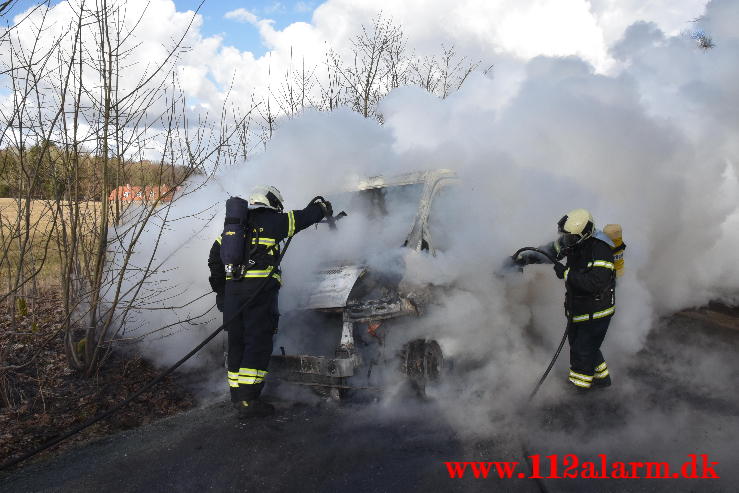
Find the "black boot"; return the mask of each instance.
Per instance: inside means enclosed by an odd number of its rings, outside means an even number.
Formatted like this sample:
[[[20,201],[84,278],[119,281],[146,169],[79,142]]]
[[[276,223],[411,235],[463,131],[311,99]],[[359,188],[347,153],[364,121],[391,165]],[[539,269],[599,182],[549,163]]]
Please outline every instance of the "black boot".
[[[589,393],[590,389],[590,388],[583,387],[572,384],[568,385],[571,395],[583,395]]]
[[[600,389],[605,388],[611,386],[612,383],[610,375],[605,376],[607,377],[601,378],[594,378],[592,382],[592,388],[596,389]]]
[[[274,406],[258,399],[248,401],[241,401],[234,404],[234,405],[237,410],[237,417],[240,419],[246,419],[256,417],[266,417],[274,414],[275,410]]]

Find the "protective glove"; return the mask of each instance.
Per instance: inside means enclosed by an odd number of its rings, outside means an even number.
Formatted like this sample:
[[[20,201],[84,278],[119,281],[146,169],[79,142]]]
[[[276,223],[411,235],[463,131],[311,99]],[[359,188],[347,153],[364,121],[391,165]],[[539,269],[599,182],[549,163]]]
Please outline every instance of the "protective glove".
[[[522,267],[526,265],[525,259],[520,255],[517,257],[511,256],[505,258],[503,265],[507,268],[517,268],[521,269]]]
[[[328,201],[324,199],[318,198],[314,200],[315,201],[313,202],[319,204],[322,208],[324,212],[324,217],[329,217],[333,216],[333,211],[332,204]]]
[[[224,294],[222,293],[216,293],[216,306],[219,312],[223,312],[224,308]]]
[[[553,267],[557,277],[560,279],[564,279],[565,275],[566,270],[567,272],[567,267],[560,262],[554,262]]]
[[[526,254],[529,252],[523,252],[516,256],[517,257],[511,256],[511,258],[513,263],[517,266],[521,267],[521,268],[530,263],[529,260],[529,256]]]
[[[522,267],[527,265],[534,264],[538,264],[547,263],[548,259],[540,253],[531,251],[524,251],[519,254],[517,258],[513,258],[514,263]]]
[[[523,272],[523,266],[517,264],[517,263],[512,256],[510,257],[505,257],[499,268],[495,271],[494,275],[504,275],[508,273],[517,272]]]
[[[326,216],[328,217],[332,217],[334,213],[333,210],[332,205],[329,201],[325,200],[323,203],[325,207]]]

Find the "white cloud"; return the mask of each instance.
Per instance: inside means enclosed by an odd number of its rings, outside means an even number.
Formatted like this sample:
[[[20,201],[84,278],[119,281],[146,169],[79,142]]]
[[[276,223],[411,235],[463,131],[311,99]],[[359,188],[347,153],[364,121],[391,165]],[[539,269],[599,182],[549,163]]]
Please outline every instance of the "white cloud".
[[[251,107],[254,96],[258,99],[276,91],[285,80],[285,74],[304,65],[323,77],[327,49],[331,48],[345,55],[350,55],[351,39],[380,12],[402,27],[408,41],[408,49],[419,55],[439,52],[442,44],[455,46],[457,53],[471,60],[481,60],[486,65],[495,64],[494,77],[498,84],[497,96],[486,104],[503,107],[525,76],[524,63],[537,55],[580,57],[600,71],[622,69],[625,61],[618,57],[615,65],[610,47],[623,36],[625,28],[638,18],[649,21],[666,33],[681,31],[683,19],[692,19],[701,15],[704,9],[701,0],[657,0],[644,7],[625,8],[622,2],[606,0],[534,0],[527,2],[516,0],[408,0],[401,2],[386,0],[327,0],[315,8],[311,22],[296,22],[278,30],[272,20],[260,17],[243,7],[225,13],[225,18],[254,25],[258,30],[263,44],[269,51],[261,56],[225,44],[222,36],[206,36],[201,33],[202,16],[197,15],[184,44],[190,48],[178,58],[180,83],[189,101],[203,108],[219,108],[225,99],[238,110]],[[172,0],[128,0],[127,8],[140,10],[148,3],[148,15],[144,16],[135,38],[141,45],[132,58],[122,80],[123,85],[132,85],[164,59],[168,46],[178,39],[192,17],[192,13],[178,12]],[[73,10],[63,2],[50,9],[51,19],[61,28],[74,16]],[[675,106],[662,98],[652,104]]]
[[[589,0],[592,12],[600,29],[602,29],[605,41],[609,44],[616,42],[621,37],[628,26],[638,21],[647,21],[655,23],[663,32],[669,35],[674,35],[690,27],[692,21],[703,13],[707,0],[652,0],[648,1],[638,0]]]
[[[480,59],[487,65],[495,63],[495,79],[506,84],[505,94],[513,94],[522,74],[522,64],[538,55],[563,56],[576,55],[602,71],[613,65],[609,49],[622,36],[626,27],[637,19],[650,21],[667,33],[681,30],[683,22],[701,15],[704,7],[701,0],[657,1],[640,7],[635,3],[628,9],[623,3],[609,0],[536,0],[525,2],[514,0],[489,1],[485,0],[408,0],[401,2],[389,0],[327,0],[315,9],[310,23],[297,22],[278,30],[272,20],[260,18],[250,10],[239,8],[226,13],[224,18],[256,26],[269,53],[261,56],[226,45],[220,36],[204,36],[200,31],[202,17],[198,15],[184,43],[191,48],[179,58],[182,85],[188,98],[202,102],[205,107],[218,108],[228,92],[231,101],[240,107],[248,107],[254,94],[263,95],[281,83],[291,66],[323,67],[327,48],[332,48],[345,55],[349,52],[351,38],[380,12],[402,27],[408,39],[408,48],[419,54],[438,53],[442,44],[455,46],[458,53],[472,60]],[[133,84],[144,71],[155,66],[166,55],[166,47],[179,38],[192,14],[177,12],[175,4],[169,0],[152,0],[136,36],[143,46],[138,51],[140,60],[131,60],[131,68],[125,75]],[[74,15],[63,1],[50,11],[60,27]],[[129,0],[129,8],[144,8],[144,0]],[[296,7],[312,7],[308,2],[299,2]]]
[[[224,14],[224,18],[231,20],[253,24],[257,24],[259,19],[256,15],[244,8],[238,8],[234,10],[229,11]]]
[[[232,96],[245,101],[253,94],[278,83],[292,64],[305,62],[306,66],[320,66],[325,60],[326,49],[330,47],[344,53],[348,52],[351,38],[379,12],[401,25],[409,41],[409,48],[420,53],[438,53],[442,43],[455,46],[459,53],[500,67],[509,64],[507,70],[516,71],[510,62],[524,62],[538,55],[562,56],[575,55],[587,61],[599,70],[607,70],[613,63],[609,53],[610,46],[623,36],[625,29],[636,20],[651,21],[667,35],[684,29],[690,20],[701,15],[704,9],[704,0],[656,0],[652,2],[601,0],[502,0],[494,2],[483,0],[408,0],[401,2],[389,0],[327,0],[316,8],[310,23],[294,23],[277,30],[272,20],[262,19],[245,7],[232,10],[223,15],[226,19],[253,24],[258,28],[263,43],[270,51],[262,57],[224,45],[221,37],[205,37],[200,32],[201,17],[196,15],[195,24],[186,42],[192,49],[180,62],[189,79],[184,83],[188,96],[209,101],[214,108],[223,97],[227,88],[232,88]],[[149,14],[143,17],[138,37],[146,48],[138,51],[145,54],[136,67],[150,67],[166,53],[165,47],[180,35],[189,19],[189,14],[178,12],[171,0],[152,0],[148,6]],[[51,10],[60,26],[73,14],[63,1]],[[313,4],[302,0],[294,8],[311,9]],[[146,2],[131,0],[127,3],[132,8]],[[135,81],[140,72],[131,70],[131,79]]]
[[[363,24],[368,25],[379,12],[402,27],[409,41],[409,48],[420,54],[438,53],[442,44],[455,46],[457,52],[488,64],[511,65],[506,60],[524,62],[538,55],[561,56],[578,56],[594,66],[599,71],[611,70],[616,66],[609,53],[610,46],[620,38],[627,26],[639,19],[653,22],[667,33],[681,30],[684,22],[703,13],[704,0],[681,0],[677,3],[664,0],[650,3],[648,7],[627,8],[621,2],[592,0],[537,0],[526,2],[507,0],[492,2],[485,0],[408,0],[401,2],[389,0],[328,0],[314,9],[311,23],[298,22],[278,30],[270,19],[261,19],[244,8],[228,12],[227,17],[251,23],[258,27],[263,44],[271,51],[258,59],[221,46],[202,63],[210,64],[217,59],[220,67],[212,69],[230,81],[234,73],[239,85],[236,89],[250,95],[263,89],[269,83],[277,85],[292,64],[305,62],[306,66],[320,66],[325,60],[326,49],[330,47],[345,55],[349,50],[351,37],[358,32]],[[299,2],[295,7],[313,8],[306,2]]]

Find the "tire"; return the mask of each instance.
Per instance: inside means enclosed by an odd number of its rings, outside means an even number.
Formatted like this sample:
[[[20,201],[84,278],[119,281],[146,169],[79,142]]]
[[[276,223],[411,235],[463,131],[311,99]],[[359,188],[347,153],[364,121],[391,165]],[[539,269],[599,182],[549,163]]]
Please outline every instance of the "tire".
[[[439,380],[443,371],[444,365],[444,360],[443,353],[440,346],[436,340],[416,339],[405,344],[399,353],[400,361],[400,371],[407,376],[407,380],[414,393],[420,397],[426,397],[426,388],[428,384]]]

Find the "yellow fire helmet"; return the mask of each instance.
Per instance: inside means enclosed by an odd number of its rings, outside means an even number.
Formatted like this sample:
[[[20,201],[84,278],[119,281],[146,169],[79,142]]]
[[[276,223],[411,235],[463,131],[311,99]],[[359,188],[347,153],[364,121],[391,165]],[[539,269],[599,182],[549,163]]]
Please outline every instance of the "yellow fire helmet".
[[[558,223],[558,231],[560,234],[560,243],[563,248],[571,248],[590,237],[595,233],[595,226],[593,218],[589,211],[585,209],[574,209],[563,216]]]

